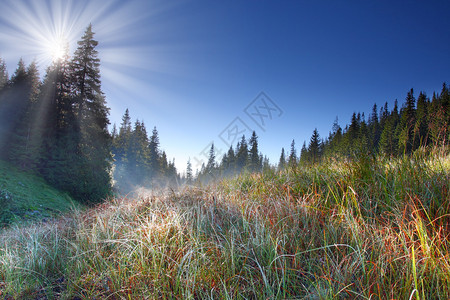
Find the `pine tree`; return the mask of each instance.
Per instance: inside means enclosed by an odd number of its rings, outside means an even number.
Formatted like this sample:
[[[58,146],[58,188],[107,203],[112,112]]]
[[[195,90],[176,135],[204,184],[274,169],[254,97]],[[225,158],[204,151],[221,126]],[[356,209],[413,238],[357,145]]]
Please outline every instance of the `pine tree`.
[[[11,81],[11,84],[4,94],[5,100],[2,104],[0,110],[0,126],[4,131],[1,137],[8,143],[1,143],[5,148],[0,150],[4,157],[23,169],[35,169],[37,165],[38,155],[38,150],[35,146],[39,140],[35,135],[38,118],[43,118],[35,112],[35,107],[39,92],[40,83],[38,70],[35,62],[33,62],[26,68],[22,59],[20,60],[18,67]]]
[[[304,142],[301,149],[300,159],[300,163],[304,165],[305,164],[311,161],[310,160],[310,159],[308,150],[306,146],[306,142]]]
[[[413,136],[413,131],[415,123],[415,99],[413,95],[413,89],[411,89],[407,95],[405,104],[401,111],[400,115],[400,121],[396,130],[397,131],[399,142],[398,140],[399,153],[410,153],[413,148],[413,144],[414,144],[413,140],[414,134]]]
[[[208,161],[206,167],[206,173],[209,174],[213,174],[215,171],[216,165],[215,158],[215,154],[214,143],[213,143],[210,148]]]
[[[338,121],[338,117],[336,117],[335,121],[334,121],[332,126],[332,130],[329,136],[326,147],[324,144],[324,154],[327,153],[327,155],[334,155],[339,154],[341,153],[343,133],[342,134],[342,129],[339,124]],[[301,156],[303,155],[307,155],[306,150],[306,144],[304,144],[302,148]],[[301,158],[302,163],[305,160]]]
[[[293,168],[296,167],[297,163],[297,155],[295,146],[295,142],[296,141],[292,140],[291,145],[290,154],[288,159],[288,163],[289,167]]]
[[[157,127],[154,127],[152,133],[149,144],[149,160],[150,164],[151,176],[157,176],[160,172],[160,160],[159,139],[158,132],[156,128]]]
[[[223,171],[223,175],[226,176],[230,176],[234,174],[235,174],[236,170],[235,171],[236,163],[236,159],[235,152],[232,146],[231,145],[227,153],[223,156],[221,164],[221,167]]]
[[[174,187],[178,186],[179,178],[175,165],[175,159],[174,159],[168,163],[167,171],[166,174],[166,178],[170,187]]]
[[[160,157],[159,158],[159,167],[158,169],[159,171],[156,177],[162,180],[166,178],[167,178],[168,173],[168,169],[169,165],[166,153],[165,151],[162,151],[162,153]]]
[[[113,126],[111,133],[112,144],[113,142],[113,145],[118,136],[118,133],[116,123],[114,123]]]
[[[281,153],[279,160],[278,166],[278,170],[281,171],[285,169],[286,165],[285,151],[284,148],[282,148]]]
[[[236,168],[238,173],[243,171],[244,170],[248,160],[248,145],[245,138],[245,135],[243,135],[240,142],[239,142],[237,146],[236,157]]]
[[[1,58],[0,59],[0,92],[6,87],[8,83],[9,77],[5,61]],[[1,102],[1,97],[0,100]]]
[[[261,154],[260,159],[262,163],[262,169],[263,173],[265,173],[272,170],[269,159],[267,156],[262,157],[262,155]]]
[[[252,172],[256,172],[260,171],[262,167],[261,165],[261,161],[259,156],[258,147],[258,138],[255,132],[254,130],[249,141],[250,150],[249,151],[249,170]]]
[[[193,182],[193,174],[191,162],[189,157],[187,164],[186,175],[186,184],[191,185]]]
[[[132,179],[135,184],[141,184],[147,179],[149,179],[150,168],[149,157],[149,151],[148,146],[149,142],[147,132],[144,123],[136,120],[133,131],[131,135],[130,146],[130,150],[128,154],[127,172]]]
[[[398,136],[396,130],[399,121],[398,106],[397,99],[395,102],[393,111],[386,118],[385,124],[380,138],[380,151],[386,155],[393,156],[397,155],[398,151]]]
[[[371,115],[369,121],[368,127],[369,133],[369,144],[372,152],[377,152],[379,141],[381,135],[379,122],[378,115],[378,111],[376,103],[373,106]]]
[[[98,43],[93,37],[92,26],[89,25],[78,45],[71,63],[73,94],[75,101],[75,110],[78,121],[79,130],[81,134],[81,138],[79,146],[80,155],[79,174],[81,183],[78,187],[77,191],[80,197],[90,201],[97,201],[106,196],[111,191],[110,176],[109,176],[112,158],[110,152],[110,137],[107,127],[109,123],[108,115],[110,110],[106,105],[105,98],[101,90],[100,71],[100,62],[96,48]]]
[[[427,145],[428,135],[428,109],[429,101],[425,93],[420,92],[419,96],[417,100],[416,118],[416,122],[414,126],[414,139],[413,137],[414,145],[414,149],[418,148],[419,146],[423,146]]]
[[[311,160],[311,161],[313,164],[319,162],[321,155],[321,143],[319,134],[317,128],[315,128],[312,135],[310,139],[309,148],[310,149],[308,149]]]
[[[446,83],[443,83],[443,87],[441,91],[440,95],[433,95],[432,101],[430,105],[429,118],[429,133],[432,139],[433,145],[441,145],[448,144],[450,139],[449,133],[450,107],[450,93]]]
[[[9,159],[10,156],[12,140],[15,134],[15,130],[23,119],[26,113],[29,103],[29,99],[27,91],[28,79],[26,68],[24,61],[20,59],[16,70],[11,79],[11,83],[9,89],[7,89],[3,96],[2,102],[0,104],[0,156],[4,159]]]
[[[68,181],[66,177],[71,176],[66,173],[71,173],[76,171],[75,167],[78,155],[78,134],[75,134],[75,117],[73,109],[73,99],[71,96],[71,78],[69,65],[68,48],[66,54],[62,59],[52,63],[52,64],[47,70],[35,108],[35,132],[36,140],[41,140],[41,143],[36,147],[40,149],[40,162],[39,166],[42,176],[54,186],[61,189],[69,190]]]
[[[37,162],[39,148],[37,146],[39,141],[37,140],[39,137],[35,135],[37,119],[42,116],[36,116],[35,107],[39,93],[40,83],[39,76],[39,72],[37,68],[36,62],[32,62],[28,67],[26,71],[26,76],[24,77],[20,87],[22,89],[21,93],[24,99],[22,99],[24,107],[24,112],[20,115],[20,119],[16,120],[12,133],[9,150],[9,160],[11,161],[23,169],[35,169],[37,165],[38,161]]]
[[[358,149],[357,149],[360,154],[366,155],[369,151],[371,135],[370,134],[369,129],[366,122],[364,117],[364,113],[363,112],[360,123],[360,128],[358,136],[358,142],[357,140]],[[372,151],[376,151],[375,148],[372,148]]]

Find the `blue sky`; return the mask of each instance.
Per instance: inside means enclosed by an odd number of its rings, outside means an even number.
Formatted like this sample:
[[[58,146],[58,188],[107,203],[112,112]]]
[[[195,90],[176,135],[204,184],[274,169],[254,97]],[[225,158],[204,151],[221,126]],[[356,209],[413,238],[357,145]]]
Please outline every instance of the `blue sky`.
[[[228,130],[242,132],[248,137],[254,129],[259,137],[260,150],[276,164],[283,146],[287,151],[293,138],[299,151],[304,140],[308,141],[313,129],[317,127],[322,138],[327,136],[337,116],[342,127],[349,122],[353,111],[369,114],[375,101],[379,107],[387,101],[392,109],[395,98],[402,104],[408,90],[425,91],[430,97],[433,91],[439,91],[443,82],[450,82],[450,1],[185,1],[43,1],[3,0],[0,16],[0,56],[5,59],[12,74],[21,56],[27,64],[36,58],[43,74],[50,61],[46,45],[49,36],[64,35],[73,50],[87,25],[91,22],[99,43],[103,88],[111,110],[110,121],[119,124],[125,109],[129,108],[132,119],[144,120],[149,131],[156,125],[160,135],[161,146],[171,158],[175,158],[179,171],[184,171],[189,156],[194,164],[207,158],[200,153],[213,142],[219,150],[228,150]],[[269,98],[264,100],[258,97],[262,91]],[[262,117],[255,115],[257,107]]]

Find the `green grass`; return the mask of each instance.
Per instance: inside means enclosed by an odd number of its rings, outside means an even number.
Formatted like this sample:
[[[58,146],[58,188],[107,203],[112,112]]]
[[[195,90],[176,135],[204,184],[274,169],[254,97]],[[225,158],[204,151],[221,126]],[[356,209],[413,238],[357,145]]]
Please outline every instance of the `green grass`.
[[[0,160],[0,227],[9,225],[13,223],[22,223],[25,221],[33,221],[44,220],[59,216],[63,213],[70,211],[74,207],[79,207],[81,206],[66,193],[61,192],[51,187],[40,177],[19,170],[13,166],[5,162]]]
[[[243,176],[201,189],[187,188],[178,192],[141,191],[141,195],[131,199],[114,199],[96,207],[48,223],[6,229],[0,235],[0,295],[20,299],[303,299],[450,299],[450,222],[449,185],[450,157],[448,151],[430,154],[417,152],[412,156],[398,159],[366,158],[354,161],[327,161],[317,166],[285,171]]]

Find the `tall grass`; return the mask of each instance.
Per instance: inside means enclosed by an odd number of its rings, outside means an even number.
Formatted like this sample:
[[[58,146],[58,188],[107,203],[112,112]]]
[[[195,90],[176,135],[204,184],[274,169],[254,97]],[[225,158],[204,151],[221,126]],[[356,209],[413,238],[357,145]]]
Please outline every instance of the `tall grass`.
[[[450,159],[448,152],[431,154],[416,152],[414,156],[395,159],[371,157],[346,162],[330,160],[316,166],[262,174],[246,175],[202,189],[188,188],[182,191],[161,193],[143,190],[140,196],[133,199],[115,199],[84,212],[74,211],[70,217],[61,218],[58,222],[11,228],[2,233],[0,249],[0,282],[1,297],[40,299],[268,299],[450,299],[450,226],[449,181]]]

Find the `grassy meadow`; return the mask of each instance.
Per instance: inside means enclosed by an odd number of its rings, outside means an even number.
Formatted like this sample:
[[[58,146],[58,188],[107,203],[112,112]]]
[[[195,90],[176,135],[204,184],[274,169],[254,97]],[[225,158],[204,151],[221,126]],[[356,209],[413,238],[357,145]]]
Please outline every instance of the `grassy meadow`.
[[[314,166],[242,176],[204,187],[186,187],[178,191],[149,191],[141,188],[137,197],[115,198],[95,207],[83,210],[76,209],[54,221],[29,225],[15,225],[0,232],[0,297],[6,299],[450,299],[450,156],[447,148],[429,153],[421,150],[402,158],[365,157],[358,160],[329,160]]]

